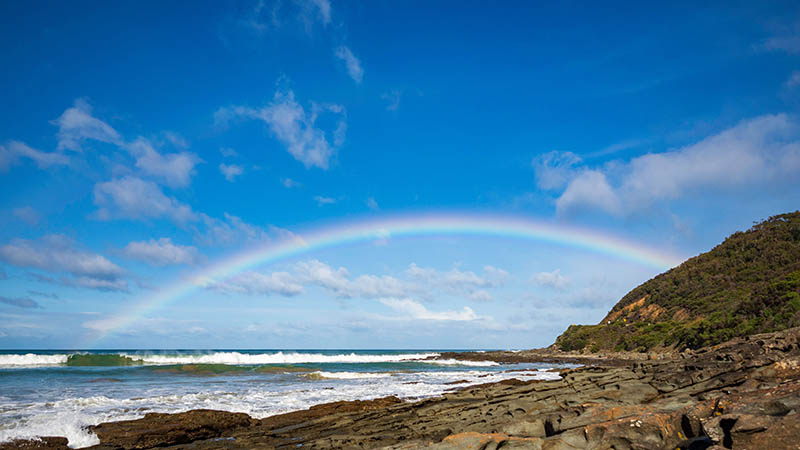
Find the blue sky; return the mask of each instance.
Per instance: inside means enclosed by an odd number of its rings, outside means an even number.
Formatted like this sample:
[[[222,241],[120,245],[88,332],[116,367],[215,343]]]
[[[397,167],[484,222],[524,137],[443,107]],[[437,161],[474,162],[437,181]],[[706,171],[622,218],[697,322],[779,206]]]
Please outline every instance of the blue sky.
[[[467,235],[396,237],[306,252],[218,280],[145,314],[121,329],[109,325],[143,300],[247,249],[298,238],[325,225],[427,211],[513,216],[554,226],[577,227],[685,258],[707,250],[727,236],[771,215],[798,209],[800,198],[800,10],[793,2],[644,3],[510,3],[499,9],[489,2],[340,2],[325,0],[192,3],[5,2],[0,12],[0,170],[0,348],[519,348],[547,345],[570,323],[596,323],[624,293],[662,270],[635,262],[545,242]]]

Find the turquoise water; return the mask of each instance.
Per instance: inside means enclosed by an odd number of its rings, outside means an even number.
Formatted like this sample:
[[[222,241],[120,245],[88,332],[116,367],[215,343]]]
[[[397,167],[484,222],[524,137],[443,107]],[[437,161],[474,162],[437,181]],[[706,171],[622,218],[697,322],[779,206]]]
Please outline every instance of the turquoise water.
[[[48,435],[66,435],[74,448],[92,445],[99,441],[83,427],[107,421],[139,418],[148,412],[177,412],[200,408],[208,408],[247,413],[257,418],[306,408],[316,404],[344,400],[368,399],[392,395],[411,400],[439,395],[449,390],[471,384],[491,382],[509,378],[528,379],[554,379],[558,374],[543,369],[562,367],[554,364],[522,364],[502,365],[490,362],[430,361],[425,358],[437,355],[439,351],[361,350],[191,350],[22,351],[0,351],[0,441]],[[468,382],[455,385],[450,383],[463,380]]]

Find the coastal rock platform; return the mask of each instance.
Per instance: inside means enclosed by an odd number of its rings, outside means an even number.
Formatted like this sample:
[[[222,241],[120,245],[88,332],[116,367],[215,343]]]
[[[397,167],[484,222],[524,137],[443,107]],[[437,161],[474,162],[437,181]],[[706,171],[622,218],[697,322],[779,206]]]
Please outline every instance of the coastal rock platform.
[[[657,359],[595,358],[582,367],[561,372],[562,378],[556,381],[527,381],[511,380],[485,385],[455,386],[453,391],[440,397],[409,403],[392,396],[368,401],[330,403],[295,412],[257,420],[240,413],[200,410],[177,414],[149,414],[139,420],[105,423],[91,428],[101,441],[93,450],[168,448],[173,449],[322,449],[355,448],[467,450],[514,449],[738,449],[800,449],[800,328],[736,339],[719,345]],[[67,449],[65,438],[46,438],[41,441],[20,441],[0,445],[0,449]],[[560,361],[571,361],[568,355],[550,355]]]

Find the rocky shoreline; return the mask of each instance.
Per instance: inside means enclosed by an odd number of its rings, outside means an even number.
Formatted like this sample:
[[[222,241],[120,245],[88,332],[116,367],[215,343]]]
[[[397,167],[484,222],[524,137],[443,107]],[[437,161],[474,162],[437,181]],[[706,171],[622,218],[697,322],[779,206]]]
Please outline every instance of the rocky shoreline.
[[[504,364],[523,363],[550,363],[588,365],[609,367],[616,366],[625,366],[637,361],[654,360],[670,360],[680,358],[680,354],[672,352],[658,353],[610,352],[591,354],[564,352],[551,348],[517,351],[458,352],[443,352],[439,356],[428,358],[433,360],[437,359],[446,360],[451,359],[465,361],[491,361]]]
[[[246,414],[207,410],[198,410],[175,414],[148,414],[142,419],[101,424],[90,428],[101,440],[94,450],[167,448],[172,449],[372,448],[395,449],[582,449],[660,449],[751,448],[800,449],[800,331],[800,327],[785,331],[736,339],[717,346],[655,359],[605,356],[598,358],[550,353],[543,350],[524,352],[492,352],[478,355],[498,362],[527,361],[574,362],[585,366],[563,372],[561,381],[530,381],[508,380],[498,383],[460,387],[440,397],[409,403],[393,397],[364,401],[330,403],[295,412],[255,420]],[[0,445],[0,449],[67,449],[65,438],[51,437],[36,441],[20,441]],[[476,358],[476,353],[442,355],[443,358]]]

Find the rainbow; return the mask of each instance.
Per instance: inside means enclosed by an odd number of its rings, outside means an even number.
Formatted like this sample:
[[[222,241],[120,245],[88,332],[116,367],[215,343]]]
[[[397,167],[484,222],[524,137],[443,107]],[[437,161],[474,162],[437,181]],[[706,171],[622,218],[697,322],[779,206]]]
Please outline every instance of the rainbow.
[[[606,255],[662,270],[676,266],[683,260],[673,255],[612,236],[583,229],[516,216],[454,213],[418,213],[402,215],[392,215],[330,223],[304,230],[278,242],[269,242],[224,259],[149,295],[135,301],[120,314],[109,319],[96,322],[93,327],[96,332],[93,338],[93,344],[113,332],[123,330],[149,313],[176,301],[190,293],[205,286],[225,280],[240,272],[273,263],[280,260],[325,248],[359,242],[387,239],[392,237],[413,236],[470,235],[505,237],[539,241],[581,249]]]

